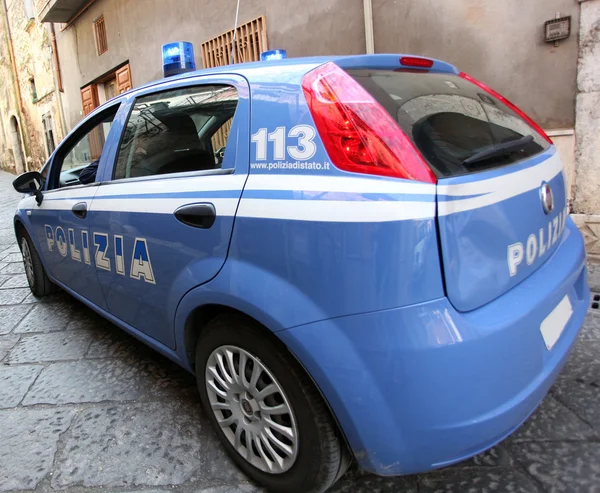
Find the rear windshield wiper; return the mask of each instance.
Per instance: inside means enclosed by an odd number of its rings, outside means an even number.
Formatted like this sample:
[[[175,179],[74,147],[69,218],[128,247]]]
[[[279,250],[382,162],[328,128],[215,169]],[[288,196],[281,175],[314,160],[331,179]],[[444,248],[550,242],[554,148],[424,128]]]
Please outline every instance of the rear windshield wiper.
[[[479,161],[482,161],[488,158],[505,154],[517,150],[521,147],[523,147],[534,140],[530,134],[521,138],[498,144],[476,153],[463,161],[462,164],[469,165]]]

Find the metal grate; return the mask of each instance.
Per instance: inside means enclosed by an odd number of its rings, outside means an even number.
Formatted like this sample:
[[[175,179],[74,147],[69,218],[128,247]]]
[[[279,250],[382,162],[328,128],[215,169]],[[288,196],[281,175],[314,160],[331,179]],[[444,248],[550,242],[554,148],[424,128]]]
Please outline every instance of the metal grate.
[[[592,297],[591,308],[594,309],[599,309],[600,301],[600,294],[592,293]]]
[[[260,54],[268,49],[265,17],[261,16],[237,27],[235,38],[235,50],[233,50],[233,63],[240,63],[260,60]],[[232,46],[234,39],[234,31],[233,29],[203,43],[201,47],[202,53],[202,60],[204,68],[209,68],[231,64]],[[215,133],[211,140],[215,150],[225,147],[231,128],[232,118]]]
[[[233,62],[238,63],[254,61],[259,61],[261,52],[268,50],[266,30],[266,18],[262,16],[237,27],[235,39],[235,49],[233,55]],[[231,64],[232,46],[234,34],[233,29],[201,44],[202,46],[202,59],[204,68],[209,68]]]
[[[103,16],[101,16],[93,22],[96,42],[97,51],[98,57],[104,53],[108,50],[108,46],[106,30],[105,22]]]

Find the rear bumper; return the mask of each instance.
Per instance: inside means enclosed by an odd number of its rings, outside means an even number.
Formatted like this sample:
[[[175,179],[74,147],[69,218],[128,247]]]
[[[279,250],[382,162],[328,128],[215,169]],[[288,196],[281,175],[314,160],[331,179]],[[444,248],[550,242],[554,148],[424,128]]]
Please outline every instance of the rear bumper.
[[[381,475],[395,475],[421,472],[462,460],[494,445],[512,432],[534,411],[546,394],[564,364],[585,316],[590,301],[582,236],[569,218],[561,244],[548,261],[531,276],[500,298],[476,310],[466,313],[458,313],[445,298],[413,306],[327,320],[290,329],[277,333],[303,363],[324,394],[337,418],[361,467]],[[540,331],[540,324],[565,296],[569,297],[574,312],[552,350],[547,349]]]

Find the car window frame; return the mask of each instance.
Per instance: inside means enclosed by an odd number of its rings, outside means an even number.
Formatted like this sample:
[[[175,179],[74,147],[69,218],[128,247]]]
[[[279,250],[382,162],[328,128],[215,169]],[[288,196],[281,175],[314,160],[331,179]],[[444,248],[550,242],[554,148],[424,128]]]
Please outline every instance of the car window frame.
[[[205,82],[191,85],[176,85],[167,89],[162,89],[151,92],[147,94],[137,94],[131,103],[131,107],[130,107],[123,131],[120,137],[115,156],[115,161],[112,169],[111,182],[114,182],[139,178],[145,178],[145,176],[139,177],[126,177],[115,179],[114,176],[117,170],[117,165],[120,152],[127,129],[127,125],[131,117],[134,108],[139,99],[148,96],[161,94],[188,88],[200,88],[204,86],[227,85],[235,88],[237,93],[239,92],[238,88],[232,84],[225,84],[209,83]],[[162,177],[175,175],[178,176],[191,173],[192,175],[198,171],[206,171],[210,172],[224,168],[213,168],[215,169],[181,172],[177,172],[160,174],[148,175],[148,177],[155,176],[162,176]],[[211,119],[210,119],[201,127],[200,131],[197,130],[198,136],[205,126],[210,123]],[[238,106],[239,104],[239,93],[238,95]],[[211,134],[214,135],[218,129]],[[236,107],[236,114],[237,112],[237,105]]]
[[[48,176],[45,181],[43,189],[45,194],[49,194],[67,190],[72,190],[97,186],[102,182],[98,178],[94,183],[84,184],[77,184],[65,187],[56,186],[59,179],[64,159],[69,152],[95,127],[109,114],[115,111],[110,130],[106,136],[98,166],[97,177],[99,177],[102,169],[106,167],[108,161],[109,161],[115,138],[122,130],[122,121],[126,98],[118,98],[97,108],[83,119],[80,122],[63,140],[57,147],[53,153],[49,167]]]
[[[135,182],[150,180],[219,175],[225,175],[243,173],[248,173],[249,163],[250,133],[250,114],[249,85],[247,80],[239,74],[229,73],[220,74],[196,75],[185,78],[162,82],[136,90],[129,95],[125,117],[123,118],[122,129],[118,141],[115,145],[113,158],[109,166],[103,169],[100,182],[104,185]],[[238,95],[238,103],[234,119],[237,127],[236,149],[240,149],[239,142],[245,138],[247,142],[247,149],[241,149],[244,151],[240,157],[236,151],[231,167],[153,175],[114,179],[113,177],[116,167],[118,154],[125,135],[126,126],[137,100],[142,97],[178,89],[211,85],[229,85],[235,87]],[[232,138],[233,132],[227,142]]]

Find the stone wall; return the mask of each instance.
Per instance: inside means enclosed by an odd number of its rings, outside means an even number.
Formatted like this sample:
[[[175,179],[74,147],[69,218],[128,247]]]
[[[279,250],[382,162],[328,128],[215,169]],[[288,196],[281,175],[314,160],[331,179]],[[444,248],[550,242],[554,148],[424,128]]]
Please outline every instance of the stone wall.
[[[583,232],[589,257],[600,261],[600,0],[581,0],[580,43],[577,84],[578,90],[576,102],[576,175],[573,217]]]
[[[50,115],[55,146],[59,143],[64,134],[61,122],[59,103],[56,91],[51,44],[48,25],[41,24],[35,17],[31,19],[26,14],[23,0],[7,0],[7,13],[16,65],[16,73],[14,72],[10,56],[8,32],[5,18],[0,23],[1,48],[0,61],[0,165],[5,169],[15,172],[23,171],[17,168],[18,160],[14,150],[18,145],[13,132],[14,120],[18,122],[21,151],[27,169],[41,169],[48,156],[48,152],[42,119],[45,115]],[[16,83],[19,87],[21,96],[21,104],[19,105]]]
[[[13,71],[9,47],[9,42],[8,33],[6,27],[6,17],[0,5],[0,167],[12,172],[16,172],[14,153],[14,142],[11,133],[11,119],[13,116],[18,123],[21,119],[20,110],[17,97],[15,79]],[[16,150],[22,154],[23,150]]]

